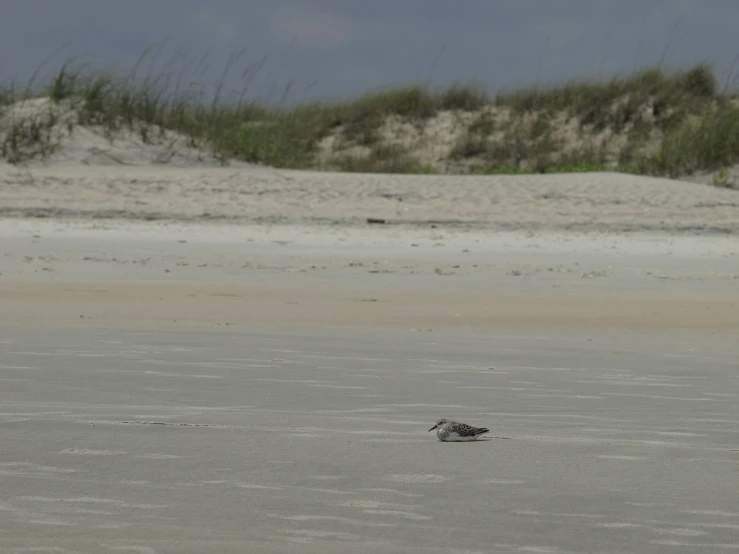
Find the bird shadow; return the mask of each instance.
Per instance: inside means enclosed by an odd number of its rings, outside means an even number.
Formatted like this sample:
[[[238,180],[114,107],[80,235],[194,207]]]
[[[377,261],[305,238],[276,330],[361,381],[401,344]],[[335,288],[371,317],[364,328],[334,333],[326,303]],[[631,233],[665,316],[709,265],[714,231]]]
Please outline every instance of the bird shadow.
[[[449,442],[457,442],[469,444],[472,444],[484,442],[489,442],[497,440],[511,440],[511,437],[500,437],[494,436],[490,437],[486,436],[483,436],[473,441],[446,441]],[[443,440],[438,442],[444,442]]]

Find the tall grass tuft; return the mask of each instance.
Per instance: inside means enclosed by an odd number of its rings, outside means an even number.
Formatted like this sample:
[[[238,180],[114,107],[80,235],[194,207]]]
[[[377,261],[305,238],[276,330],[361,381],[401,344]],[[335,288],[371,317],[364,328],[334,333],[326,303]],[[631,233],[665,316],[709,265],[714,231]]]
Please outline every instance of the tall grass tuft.
[[[739,105],[728,103],[712,109],[702,116],[688,119],[672,132],[666,135],[658,155],[666,173],[673,177],[693,173],[697,171],[708,171],[735,164],[739,161]]]

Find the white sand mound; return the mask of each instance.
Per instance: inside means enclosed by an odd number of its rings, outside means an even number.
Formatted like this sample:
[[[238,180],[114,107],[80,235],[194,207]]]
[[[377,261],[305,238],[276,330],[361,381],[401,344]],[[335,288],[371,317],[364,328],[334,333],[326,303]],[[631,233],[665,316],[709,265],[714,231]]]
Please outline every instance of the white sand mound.
[[[113,132],[101,125],[79,125],[79,112],[73,99],[54,102],[48,98],[37,98],[17,102],[0,113],[0,144],[5,144],[5,158],[14,162],[14,153],[10,148],[10,141],[14,138],[15,150],[24,164],[32,166],[86,165],[95,166],[125,166],[164,165],[176,167],[215,167],[224,165],[223,161],[218,159],[209,151],[193,144],[190,138],[176,132],[164,130],[157,125],[135,124],[133,129],[123,125]],[[247,166],[251,164],[236,162],[237,166]],[[228,165],[235,164],[229,160]]]
[[[180,220],[216,219],[259,222],[365,224],[368,217],[382,219],[389,224],[397,223],[480,226],[495,229],[557,229],[627,231],[650,230],[672,231],[681,230],[739,232],[739,192],[680,181],[611,173],[487,176],[389,175],[274,170],[267,168],[185,168],[142,166],[52,166],[21,170],[17,167],[0,165],[0,216],[75,217]]]

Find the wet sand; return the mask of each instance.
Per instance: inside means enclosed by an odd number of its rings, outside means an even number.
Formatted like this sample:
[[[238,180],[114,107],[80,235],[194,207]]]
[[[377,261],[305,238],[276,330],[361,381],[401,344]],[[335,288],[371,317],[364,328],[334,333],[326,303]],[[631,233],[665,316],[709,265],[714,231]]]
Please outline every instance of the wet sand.
[[[739,464],[739,355],[739,249],[734,236],[708,235],[524,232],[421,227],[257,226],[199,223],[9,219],[0,224],[0,552],[25,552],[46,548],[61,552],[595,552],[724,552],[739,548],[739,516],[734,485]],[[440,443],[427,429],[441,416],[491,428],[491,439],[474,443]]]

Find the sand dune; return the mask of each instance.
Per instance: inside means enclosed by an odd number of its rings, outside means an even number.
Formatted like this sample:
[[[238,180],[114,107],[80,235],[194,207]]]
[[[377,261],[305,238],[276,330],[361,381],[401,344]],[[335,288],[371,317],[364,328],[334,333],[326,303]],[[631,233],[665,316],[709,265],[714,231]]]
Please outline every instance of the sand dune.
[[[53,117],[48,139],[29,143],[28,148],[48,147],[49,152],[28,152],[28,163],[21,165],[0,164],[0,216],[26,216],[187,220],[214,219],[255,222],[363,224],[367,218],[383,219],[390,223],[431,223],[474,225],[497,229],[565,229],[621,231],[652,230],[686,230],[736,232],[739,228],[739,192],[684,181],[611,173],[487,176],[350,174],[279,170],[233,161],[222,162],[184,136],[150,124],[144,134],[126,126],[116,130],[90,124],[72,125],[79,115],[71,102],[53,103],[44,98],[20,102],[3,112],[0,128],[6,129],[15,121],[38,121],[42,128]]]

